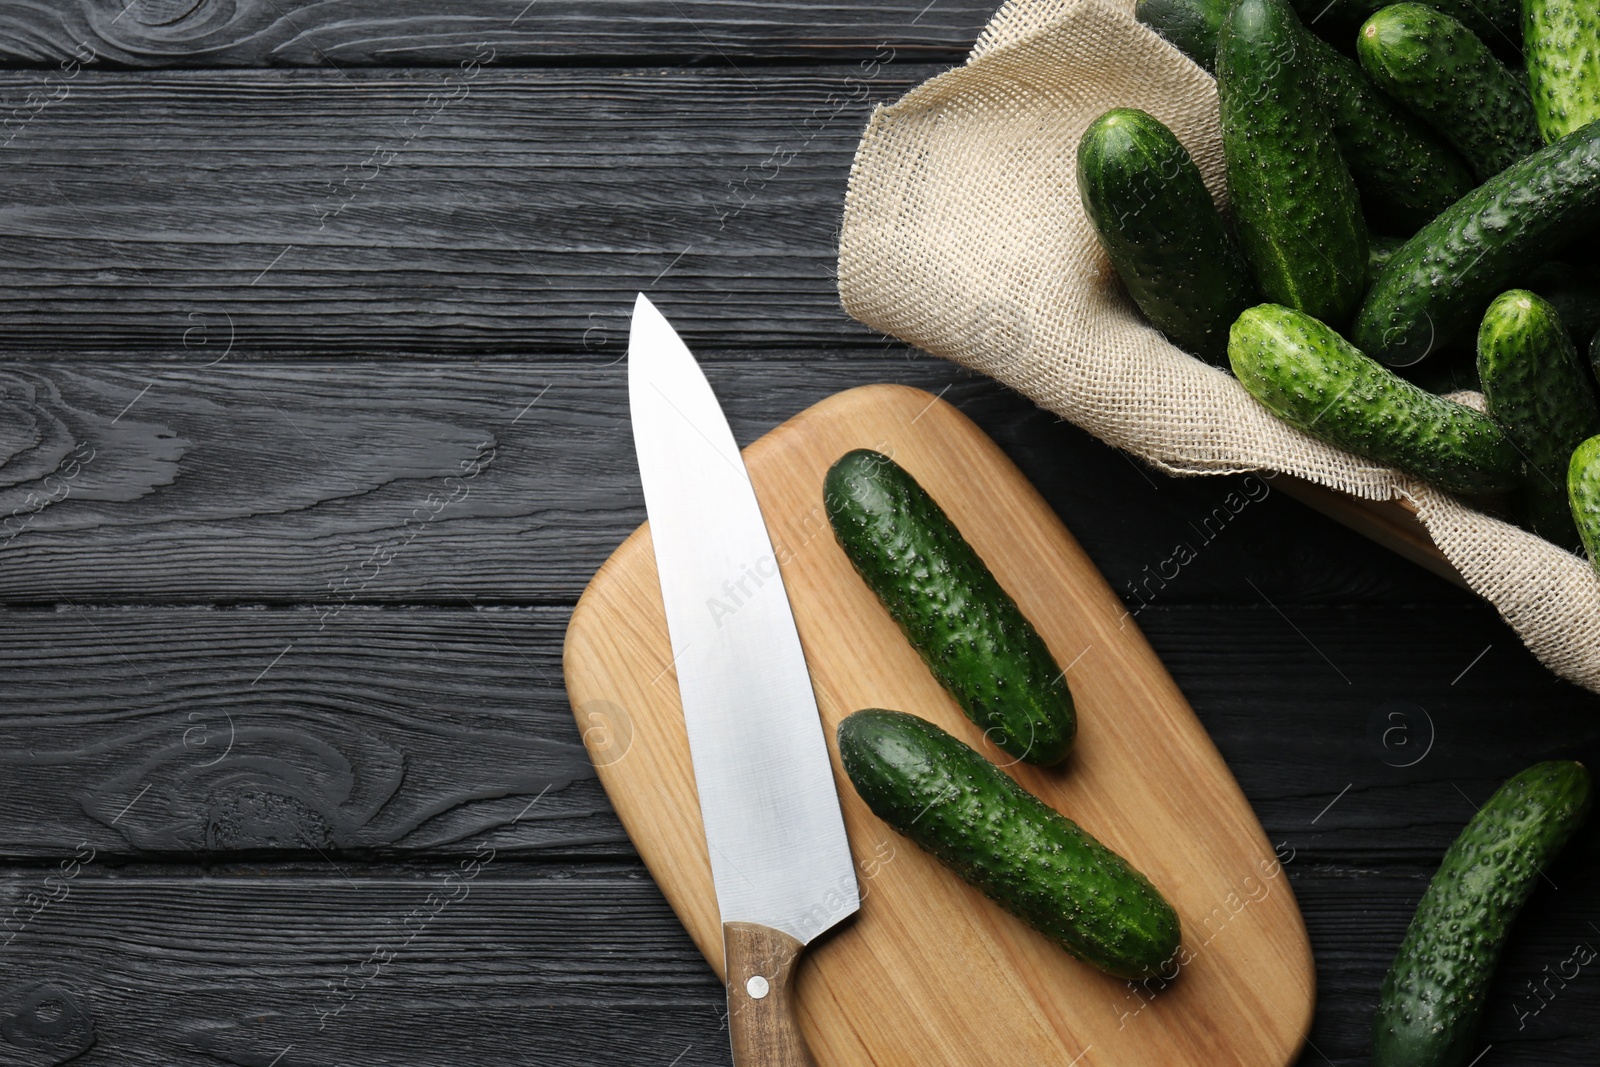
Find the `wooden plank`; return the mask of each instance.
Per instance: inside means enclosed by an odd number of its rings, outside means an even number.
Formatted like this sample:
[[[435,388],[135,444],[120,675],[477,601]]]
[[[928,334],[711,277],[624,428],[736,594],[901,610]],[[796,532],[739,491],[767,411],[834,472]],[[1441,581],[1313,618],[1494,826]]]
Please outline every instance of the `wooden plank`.
[[[336,66],[449,66],[490,54],[499,63],[737,62],[775,58],[838,61],[881,58],[887,48],[897,55],[953,62],[963,58],[995,7],[993,0],[872,0],[866,3],[756,3],[751,0],[680,0],[667,4],[628,0],[465,0],[455,3],[415,0],[237,0],[199,4],[169,0],[133,0],[115,4],[78,0],[54,5],[12,4],[0,17],[0,63],[16,66],[53,66],[76,55],[94,54],[103,63],[134,68]]]
[[[66,872],[51,869],[0,873],[0,899],[49,899],[12,924],[0,994],[11,1040],[0,1042],[0,1061],[12,1066],[53,1063],[67,1041],[60,1008],[49,1021],[18,1011],[42,986],[86,1017],[99,1038],[85,1063],[310,1067],[347,1063],[384,1067],[455,1067],[467,1063],[535,1062],[553,1067],[673,1062],[692,1064],[727,1062],[718,1040],[721,991],[649,881],[633,866],[531,868],[484,851],[455,862],[410,871],[321,864],[321,870],[234,868],[208,875],[145,869],[127,874],[93,861]]]
[[[366,853],[392,851],[455,855],[480,847],[605,855],[628,851],[562,698],[558,648],[567,610],[534,608],[415,612],[351,608],[338,612],[149,608],[0,613],[0,663],[8,682],[0,701],[0,855],[70,857],[80,846],[104,856],[134,853]]]
[[[0,603],[221,602],[315,603],[322,611],[353,603],[571,603],[612,548],[643,518],[617,343],[596,356],[482,363],[222,362],[217,364],[12,362],[0,365],[0,565]],[[1283,497],[1268,479],[1172,478],[1151,472],[994,383],[895,345],[876,358],[844,348],[779,358],[762,349],[716,353],[706,366],[741,440],[748,441],[830,393],[872,381],[896,381],[942,392],[1002,444],[1081,539],[1128,604],[1261,603],[1240,569],[1276,599],[1340,602],[1386,599],[1458,605],[1472,601]],[[1180,571],[1169,566],[1180,543],[1194,556]],[[1236,513],[1224,505],[1230,496],[1250,502]]]
[[[6,206],[0,252],[0,305],[10,355],[72,352],[84,358],[156,356],[198,363],[271,354],[383,356],[581,353],[616,358],[634,293],[648,288],[692,344],[734,347],[880,343],[876,336],[842,314],[834,284],[835,227],[857,138],[872,104],[898,96],[937,68],[894,63],[865,81],[836,68],[764,67],[759,82],[732,71],[479,70],[471,76],[324,70],[146,74],[85,73],[59,86],[32,72],[0,75],[0,94],[41,101],[7,125],[0,192]]]

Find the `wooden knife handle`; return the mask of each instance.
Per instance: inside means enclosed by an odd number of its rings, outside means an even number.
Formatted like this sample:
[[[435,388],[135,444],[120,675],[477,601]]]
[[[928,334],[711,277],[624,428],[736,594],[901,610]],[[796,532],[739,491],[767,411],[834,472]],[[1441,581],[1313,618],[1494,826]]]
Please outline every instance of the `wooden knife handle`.
[[[723,924],[730,1036],[735,1067],[817,1067],[798,1029],[791,991],[791,982],[803,944],[782,931],[754,923],[730,922]]]

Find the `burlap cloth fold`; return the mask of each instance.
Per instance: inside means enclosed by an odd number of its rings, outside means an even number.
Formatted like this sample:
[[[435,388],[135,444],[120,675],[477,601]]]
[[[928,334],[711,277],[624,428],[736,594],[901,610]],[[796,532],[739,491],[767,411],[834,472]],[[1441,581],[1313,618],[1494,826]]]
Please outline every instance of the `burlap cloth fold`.
[[[989,375],[1106,441],[1177,475],[1276,469],[1368,499],[1410,498],[1436,544],[1475,591],[1491,602],[1540,660],[1561,676],[1600,693],[1600,584],[1587,561],[1411,479],[1310,438],[1272,417],[1229,375],[1181,352],[1146,324],[1121,290],[1080,206],[1075,173],[1076,143],[1090,122],[1112,106],[1139,106],[1170,126],[1193,155],[1220,204],[1226,196],[1214,80],[1133,18],[1131,0],[1012,0],[997,12],[965,65],[934,78],[872,114],[852,167],[840,241],[839,288],[846,311],[876,329]]]

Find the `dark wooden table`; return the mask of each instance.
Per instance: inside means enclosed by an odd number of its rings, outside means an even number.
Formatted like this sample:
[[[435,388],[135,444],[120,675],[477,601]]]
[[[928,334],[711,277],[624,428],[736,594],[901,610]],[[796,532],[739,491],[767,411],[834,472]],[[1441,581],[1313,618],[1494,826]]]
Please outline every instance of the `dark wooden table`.
[[[76,1063],[112,1065],[726,1065],[721,991],[639,863],[589,768],[561,686],[560,644],[567,615],[594,568],[644,516],[624,407],[624,320],[635,290],[649,291],[698,351],[742,441],[839,389],[888,379],[940,391],[1000,440],[1127,596],[1183,542],[1203,547],[1136,617],[1207,724],[1288,865],[1316,949],[1321,996],[1304,1063],[1361,1063],[1378,984],[1427,879],[1452,836],[1501,779],[1541,757],[1600,755],[1597,699],[1547,675],[1487,606],[1273,493],[1208,539],[1197,529],[1233,486],[1232,479],[1174,480],[1144,469],[1000,387],[869,332],[840,312],[831,273],[845,174],[867,111],[960,59],[990,12],[965,0],[789,4],[671,0],[77,0],[51,5],[0,3],[0,313],[6,356],[0,371],[0,661],[0,1065],[60,1063],[95,1038]],[[1587,830],[1552,871],[1520,924],[1493,993],[1479,1064],[1589,1064],[1600,1052],[1596,964],[1570,978],[1575,948],[1600,943],[1597,830]]]

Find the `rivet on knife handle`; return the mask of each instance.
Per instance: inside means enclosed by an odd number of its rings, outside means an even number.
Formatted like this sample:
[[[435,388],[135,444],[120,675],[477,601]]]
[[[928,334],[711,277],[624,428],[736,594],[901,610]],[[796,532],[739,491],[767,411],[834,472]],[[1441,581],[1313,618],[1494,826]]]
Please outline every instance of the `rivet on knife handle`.
[[[786,933],[756,923],[730,922],[723,925],[730,1034],[735,1067],[817,1067],[797,1026],[790,986],[803,944]]]

